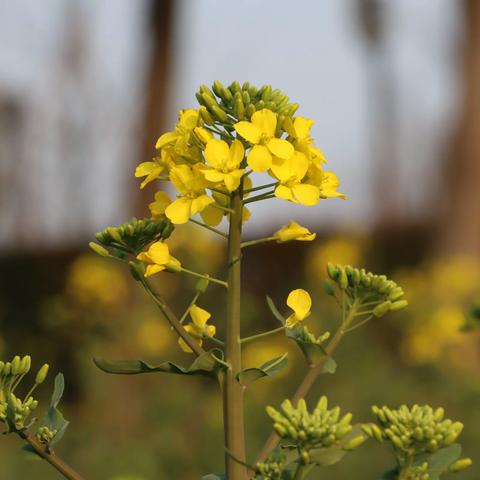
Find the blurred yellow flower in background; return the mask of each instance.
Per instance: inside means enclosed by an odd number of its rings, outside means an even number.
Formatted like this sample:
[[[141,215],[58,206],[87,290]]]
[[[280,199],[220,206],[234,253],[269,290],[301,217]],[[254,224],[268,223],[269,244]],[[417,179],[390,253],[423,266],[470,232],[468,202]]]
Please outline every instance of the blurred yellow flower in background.
[[[136,336],[139,347],[147,354],[157,354],[166,350],[170,342],[170,340],[173,336],[167,323],[160,317],[151,316],[144,319],[138,326],[137,334]]]

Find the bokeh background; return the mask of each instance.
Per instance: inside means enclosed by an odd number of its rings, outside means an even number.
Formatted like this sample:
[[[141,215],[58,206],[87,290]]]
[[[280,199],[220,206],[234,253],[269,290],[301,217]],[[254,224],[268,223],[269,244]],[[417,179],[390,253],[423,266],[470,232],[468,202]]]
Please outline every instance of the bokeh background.
[[[179,350],[173,334],[124,269],[89,253],[86,245],[96,231],[135,216],[146,216],[155,185],[141,192],[133,173],[136,164],[153,156],[156,138],[175,124],[178,109],[195,106],[194,92],[200,84],[249,80],[254,85],[273,84],[302,106],[298,114],[315,119],[313,134],[339,178],[349,201],[329,200],[314,208],[299,208],[277,200],[257,205],[245,231],[249,238],[269,234],[293,218],[320,233],[313,244],[264,245],[251,248],[245,256],[244,331],[252,333],[276,325],[264,303],[266,293],[281,303],[290,289],[304,287],[313,293],[315,314],[308,325],[319,332],[330,326],[336,309],[321,291],[326,261],[350,263],[390,275],[405,288],[411,308],[371,323],[344,341],[336,356],[340,368],[335,375],[322,378],[311,397],[324,393],[362,420],[369,420],[369,405],[425,402],[445,407],[449,416],[464,422],[464,453],[480,463],[480,336],[462,331],[465,311],[480,298],[480,2],[473,0],[305,0],[301,1],[141,0],[43,0],[0,1],[0,357],[31,353],[38,364],[48,361],[54,371],[63,370],[67,379],[65,407],[71,425],[58,451],[89,478],[115,480],[196,479],[209,472],[222,470],[221,404],[216,385],[200,379],[166,376],[109,377],[93,367],[93,356],[189,361]],[[277,404],[292,392],[304,367],[299,356],[281,336],[248,347],[244,362],[251,366],[289,350],[291,357],[289,371],[277,378],[258,382],[248,394],[247,409],[250,459],[270,431],[263,405]],[[222,274],[225,245],[201,231],[184,227],[172,236],[173,253],[194,268]],[[371,442],[322,474],[329,478],[376,479],[393,461],[387,450]],[[57,479],[56,473],[40,462],[24,462],[17,438],[1,438],[0,479]],[[157,286],[179,312],[189,300],[193,282],[173,275],[160,275]],[[213,287],[201,304],[212,312],[221,333],[223,307]],[[466,480],[478,479],[478,465],[461,475]],[[43,384],[38,395],[46,401],[50,387]]]

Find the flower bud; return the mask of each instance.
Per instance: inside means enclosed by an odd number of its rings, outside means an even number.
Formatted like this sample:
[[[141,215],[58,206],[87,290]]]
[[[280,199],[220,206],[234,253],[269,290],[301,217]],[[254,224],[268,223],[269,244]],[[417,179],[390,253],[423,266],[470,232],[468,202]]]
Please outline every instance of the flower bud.
[[[40,384],[44,382],[47,376],[49,368],[49,366],[48,364],[44,364],[39,370],[37,373],[35,380],[36,385],[37,384]]]
[[[344,269],[340,267],[339,272],[339,285],[342,290],[345,290],[348,286],[348,278],[346,273]]]
[[[94,242],[89,242],[88,246],[89,244],[90,249],[99,255],[104,257],[108,257],[111,255],[110,254],[107,249],[98,244]]]
[[[373,310],[373,315],[377,317],[380,317],[387,313],[391,308],[392,304],[390,301],[386,301],[376,306]]]
[[[21,370],[22,374],[25,374],[29,372],[31,367],[31,358],[29,355],[25,355],[22,360],[21,363]]]
[[[463,458],[456,461],[452,464],[450,465],[449,470],[452,472],[457,472],[467,468],[471,466],[473,462],[472,462],[471,458]]]
[[[17,375],[22,373],[21,370],[21,360],[19,356],[17,354],[13,359],[11,363],[12,375]]]
[[[367,437],[360,435],[350,440],[345,444],[342,446],[343,450],[349,451],[353,450],[363,444],[367,439]]]
[[[199,106],[199,114],[204,123],[208,125],[213,125],[215,122],[213,118],[210,113],[204,105]],[[197,129],[194,130],[198,137]]]
[[[197,283],[195,289],[197,292],[201,293],[205,293],[208,288],[209,284],[209,280],[205,278],[201,278]]]
[[[333,284],[329,279],[326,279],[324,283],[324,291],[330,296],[335,296],[335,292]]]
[[[408,305],[408,301],[406,300],[400,300],[392,303],[390,309],[392,312],[401,310],[407,307]]]
[[[215,105],[213,105],[210,109],[210,110],[215,116],[218,120],[222,122],[226,122],[228,119],[228,117],[224,110],[222,110],[219,106]]]

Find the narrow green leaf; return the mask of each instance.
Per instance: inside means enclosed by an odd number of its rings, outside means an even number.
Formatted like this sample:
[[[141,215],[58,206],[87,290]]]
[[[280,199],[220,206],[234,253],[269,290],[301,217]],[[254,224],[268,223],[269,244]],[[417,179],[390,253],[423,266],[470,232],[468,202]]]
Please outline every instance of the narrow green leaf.
[[[288,362],[288,353],[285,353],[283,356],[277,357],[266,362],[259,367],[249,368],[243,370],[237,374],[237,378],[238,382],[244,386],[247,386],[259,379],[265,377],[271,377],[277,374],[281,371],[287,366]]]
[[[266,296],[267,305],[268,305],[270,310],[277,320],[279,320],[282,325],[285,325],[285,321],[286,321],[283,315],[279,312],[270,296]]]
[[[428,460],[430,470],[440,473],[446,471],[452,463],[459,459],[462,453],[462,448],[460,444],[456,443],[441,449],[431,455],[429,461]]]
[[[223,361],[223,352],[219,349],[213,349],[196,358],[189,367],[183,367],[171,361],[167,361],[155,366],[141,360],[109,360],[96,358],[93,360],[97,367],[107,373],[132,375],[146,373],[156,373],[160,372],[184,375],[198,375],[210,377],[216,377],[217,372],[229,365]]]
[[[340,461],[348,453],[340,447],[342,446],[333,446],[328,448],[322,448],[311,450],[310,453],[311,462],[317,465],[322,466],[327,466],[332,465]]]
[[[54,386],[54,390],[51,399],[50,407],[57,407],[63,395],[64,391],[64,377],[62,373],[58,373],[56,377],[55,376]]]

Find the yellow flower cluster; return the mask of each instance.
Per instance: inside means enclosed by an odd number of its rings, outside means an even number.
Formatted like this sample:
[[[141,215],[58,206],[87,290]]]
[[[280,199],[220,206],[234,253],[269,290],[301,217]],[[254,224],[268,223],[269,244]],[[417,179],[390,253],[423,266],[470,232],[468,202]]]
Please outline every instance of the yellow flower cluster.
[[[310,131],[313,121],[302,117],[293,117],[293,108],[281,114],[273,102],[267,103],[271,108],[255,109],[251,103],[245,111],[236,107],[228,111],[225,102],[217,104],[206,86],[199,100],[207,100],[210,110],[203,105],[198,109],[181,110],[175,130],[161,135],[156,144],[160,154],[151,161],[140,163],[135,172],[135,177],[143,177],[141,189],[154,180],[167,180],[176,189],[176,199],[172,200],[165,191],[157,192],[154,202],[149,205],[153,218],[165,215],[175,224],[183,224],[198,213],[207,225],[214,227],[220,223],[224,215],[228,213],[230,193],[240,188],[247,194],[252,187],[248,174],[255,172],[265,172],[274,179],[271,196],[308,206],[315,205],[321,198],[346,197],[337,191],[339,182],[335,174],[323,170],[323,165],[326,161],[321,150],[314,146]],[[225,95],[230,91],[223,86],[221,90]],[[250,217],[247,210],[244,215],[244,222]],[[229,88],[234,93],[233,84]],[[263,105],[261,100],[256,106]]]

